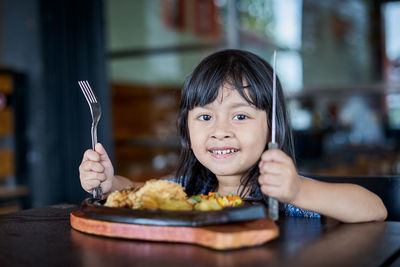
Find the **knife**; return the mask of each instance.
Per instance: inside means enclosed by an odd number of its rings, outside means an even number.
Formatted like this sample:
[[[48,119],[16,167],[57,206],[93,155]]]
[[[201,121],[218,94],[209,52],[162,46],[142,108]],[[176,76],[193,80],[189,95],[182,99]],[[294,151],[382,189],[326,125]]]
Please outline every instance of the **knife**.
[[[268,149],[278,149],[278,145],[276,142],[276,51],[275,49],[273,56],[273,88],[272,105],[271,120],[272,118],[271,133],[271,140],[268,144]],[[279,216],[279,211],[278,206],[279,208],[278,200],[270,196],[268,200],[269,218],[274,221],[278,220]]]

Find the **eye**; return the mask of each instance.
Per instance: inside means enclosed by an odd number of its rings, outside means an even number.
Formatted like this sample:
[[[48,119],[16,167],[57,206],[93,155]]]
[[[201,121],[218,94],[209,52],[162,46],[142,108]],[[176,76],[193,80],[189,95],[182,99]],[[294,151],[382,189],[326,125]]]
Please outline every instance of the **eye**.
[[[199,120],[205,121],[208,121],[212,119],[213,118],[209,115],[203,114],[204,115],[200,115],[199,118],[198,116]]]
[[[248,118],[248,116],[243,114],[237,114],[239,115],[235,115],[234,118],[236,120],[244,120]]]

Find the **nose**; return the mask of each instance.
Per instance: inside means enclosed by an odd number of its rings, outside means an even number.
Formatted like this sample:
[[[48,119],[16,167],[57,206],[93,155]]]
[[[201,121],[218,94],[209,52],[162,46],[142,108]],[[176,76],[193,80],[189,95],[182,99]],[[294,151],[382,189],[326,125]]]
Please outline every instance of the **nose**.
[[[231,138],[233,135],[233,133],[229,123],[222,121],[216,121],[212,130],[211,137],[213,138],[220,139]]]

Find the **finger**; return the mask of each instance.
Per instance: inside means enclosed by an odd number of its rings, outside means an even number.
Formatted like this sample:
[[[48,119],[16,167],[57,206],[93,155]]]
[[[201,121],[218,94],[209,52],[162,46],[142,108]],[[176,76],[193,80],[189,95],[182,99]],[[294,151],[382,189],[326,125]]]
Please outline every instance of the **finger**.
[[[261,161],[268,161],[283,162],[292,161],[292,159],[280,149],[272,149],[264,152],[261,157]]]
[[[101,162],[102,161],[110,161],[110,160],[106,151],[102,145],[101,143],[97,143],[95,147],[97,153],[99,154]]]
[[[112,188],[112,181],[109,179],[101,183],[102,191],[103,189],[103,194],[106,194],[110,192]]]
[[[279,188],[274,186],[266,185],[262,185],[260,188],[262,193],[270,197],[278,198],[279,196]]]
[[[106,180],[106,177],[104,173],[90,172],[86,172],[81,176],[81,180],[85,180],[83,181],[90,180],[100,180],[98,181],[102,182]]]
[[[86,180],[82,182],[82,186],[87,192],[92,193],[93,189],[99,186],[101,182],[99,182],[101,181],[96,179],[92,179],[90,180]]]
[[[81,164],[81,166],[80,170],[84,172],[95,172],[100,173],[104,172],[104,167],[101,163],[93,161],[85,161],[85,162]]]
[[[99,173],[97,177],[100,181],[100,182],[104,182],[106,179],[106,175],[103,173]]]
[[[260,185],[274,186],[278,187],[282,185],[282,180],[280,176],[274,175],[260,175],[258,181]]]
[[[273,174],[277,175],[282,173],[283,171],[284,173],[287,168],[288,167],[284,164],[279,162],[271,161],[273,162],[265,162],[261,164],[260,165],[259,169],[261,174]]]
[[[100,155],[95,151],[91,149],[89,149],[85,151],[82,162],[90,160],[91,161],[100,161]]]

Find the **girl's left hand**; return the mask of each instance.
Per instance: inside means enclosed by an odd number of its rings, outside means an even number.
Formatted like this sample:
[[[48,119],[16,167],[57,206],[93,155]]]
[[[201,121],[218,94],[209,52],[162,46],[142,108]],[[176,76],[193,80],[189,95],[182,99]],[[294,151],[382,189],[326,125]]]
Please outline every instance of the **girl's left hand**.
[[[272,149],[264,152],[261,157],[259,164],[260,175],[258,179],[262,193],[269,196],[277,199],[281,202],[294,204],[300,190],[301,184],[301,180],[298,176],[293,160],[281,150],[277,149]]]

